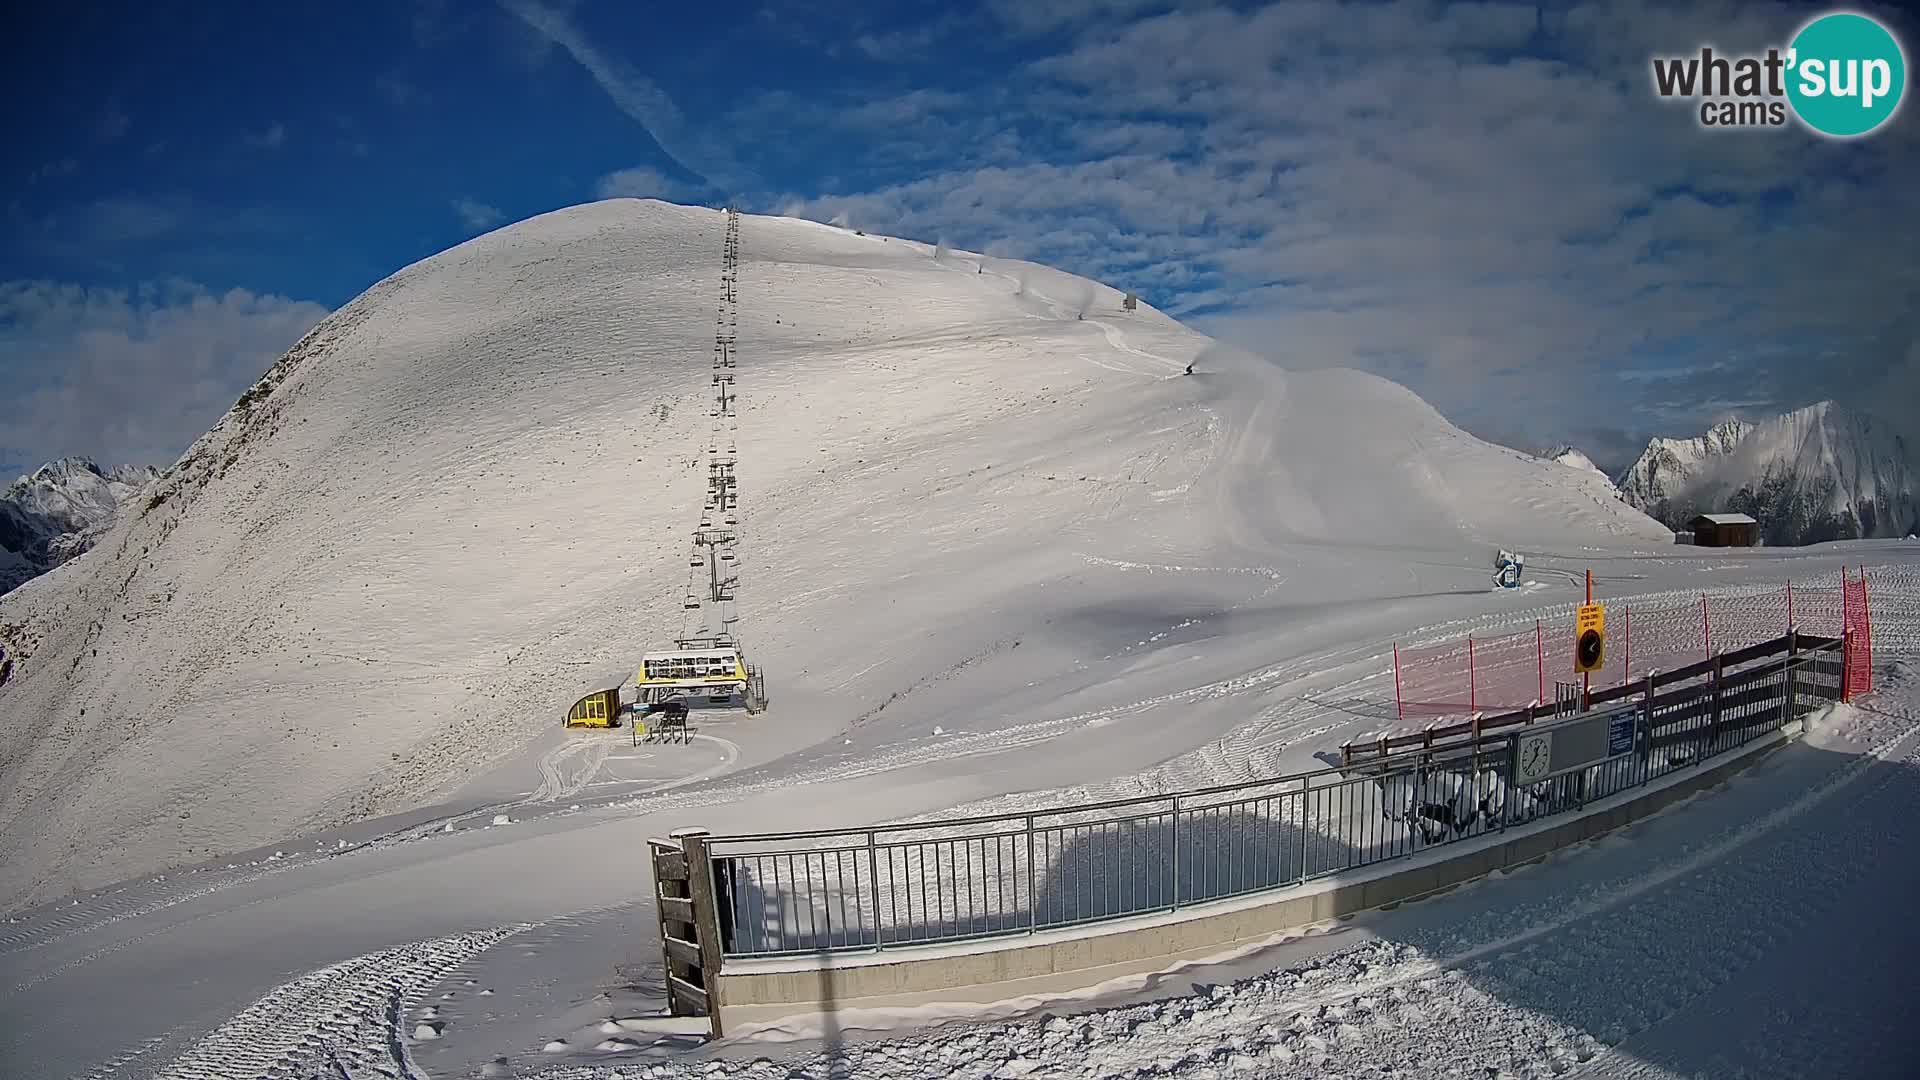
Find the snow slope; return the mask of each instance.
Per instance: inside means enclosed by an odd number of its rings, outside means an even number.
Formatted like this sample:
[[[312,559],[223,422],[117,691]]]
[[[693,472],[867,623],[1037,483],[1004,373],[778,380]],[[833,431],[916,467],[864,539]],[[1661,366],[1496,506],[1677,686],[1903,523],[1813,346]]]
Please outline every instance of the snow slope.
[[[89,556],[0,599],[0,618],[22,656],[0,699],[0,906],[8,907],[444,798],[547,733],[576,695],[631,673],[636,655],[680,630],[686,542],[700,503],[724,215],[710,210],[623,199],[559,211],[475,239],[386,278],[310,332]],[[744,770],[856,727],[875,742],[932,724],[990,730],[1042,707],[1068,711],[1122,700],[1165,674],[1114,649],[1148,628],[1196,618],[1222,634],[1245,603],[1323,633],[1343,603],[1412,604],[1485,591],[1484,550],[1493,543],[1632,551],[1666,543],[1668,531],[1562,466],[1472,439],[1402,387],[1349,370],[1290,373],[1230,355],[1179,374],[1209,341],[1154,311],[1120,312],[1121,292],[1053,271],[788,219],[747,217],[740,279],[741,637],[770,674],[770,718],[731,736]],[[1228,678],[1275,642],[1251,640],[1191,657],[1183,678]],[[1205,569],[1183,578],[1142,574],[1154,564]]]
[[[0,593],[5,593],[27,580],[87,551],[113,521],[120,508],[159,477],[158,469],[129,465],[106,471],[85,458],[66,458],[46,464],[0,491]]]
[[[1876,640],[1887,658],[1920,649],[1920,546],[1862,541],[1805,550],[1535,553],[1528,566],[1543,579],[1529,609],[1482,588],[1323,603],[1314,596],[1374,593],[1369,564],[1389,565],[1403,586],[1455,580],[1434,554],[1345,552],[1279,580],[1251,569],[1144,563],[1086,582],[1153,604],[1200,597],[1212,581],[1232,585],[1241,607],[1173,621],[1088,660],[1083,677],[1115,694],[1096,709],[1066,676],[1045,687],[1008,687],[1044,636],[914,688],[831,742],[832,756],[809,751],[716,775],[706,735],[692,746],[629,746],[623,733],[547,733],[538,761],[516,762],[521,800],[438,806],[425,814],[324,832],[188,870],[129,882],[0,920],[0,1075],[245,1080],[270,1075],[531,1076],[544,1067],[626,1064],[626,1076],[688,1048],[658,1020],[661,953],[640,840],[693,824],[727,832],[872,824],[1006,794],[1010,805],[1057,805],[1077,795],[1174,790],[1315,766],[1317,756],[1393,717],[1388,641],[1408,632],[1454,636],[1566,616],[1587,566],[1608,601],[1666,602],[1697,589],[1737,593],[1771,581],[1836,581],[1841,565],[1872,564]],[[1712,814],[1704,824],[1626,847],[1607,877],[1514,874],[1442,908],[1400,975],[1491,945],[1525,947],[1534,928],[1619,947],[1570,949],[1603,1005],[1656,956],[1752,928],[1747,944],[1782,932],[1730,898],[1794,918],[1838,896],[1818,858],[1838,858],[1852,871],[1882,868],[1832,839],[1870,837],[1907,820],[1904,797],[1821,802],[1853,753],[1877,751],[1895,730],[1856,717],[1853,744],[1823,743],[1810,768],[1772,774],[1720,812],[1718,793],[1674,815]],[[1459,979],[1434,997],[1416,983],[1422,1010],[1386,1013],[1352,1002],[1395,1033],[1377,1047],[1400,1062],[1443,1059],[1468,1071],[1476,1056],[1517,1045],[1514,1075],[1528,1076],[1554,1042],[1512,1043],[1532,1031],[1553,1033],[1573,1002],[1475,982],[1484,997],[1455,996]],[[1082,1026],[1115,1044],[1101,1064],[1163,1058],[1198,1078],[1230,1057],[1247,1012],[1206,1007],[1204,1024],[1183,1027],[1195,1003],[1175,1003],[1133,1039]],[[1689,897],[1687,878],[1625,911],[1630,934],[1588,921],[1710,855],[1725,869],[1748,868],[1747,848],[1718,841],[1720,831],[1749,835],[1800,822],[1785,864],[1808,873],[1736,874],[1703,893],[1667,938],[1651,939],[1672,896]],[[914,1077],[974,1048],[1040,1038],[1043,1023],[1021,1023],[1019,1032],[915,1040],[849,1074]],[[1306,1033],[1326,1042],[1353,994],[1339,976],[1376,965],[1355,953],[1313,975],[1286,974],[1275,986],[1326,987],[1330,997],[1309,1003]],[[1683,982],[1774,993],[1781,981],[1721,979],[1742,969],[1694,951],[1680,970]],[[1243,976],[1339,950],[1352,936],[1318,934],[1239,964]],[[743,742],[774,739],[804,711],[779,703],[764,719],[705,727]],[[1448,1024],[1394,1023],[1468,1001],[1487,1038],[1455,1045]],[[1867,887],[1816,951],[1874,912],[1903,912]],[[769,1074],[752,1059],[807,1053],[789,1045],[728,1048],[734,1073]],[[1651,1015],[1685,1018],[1688,998],[1642,996]],[[1156,980],[1156,993],[1181,995],[1183,981],[1234,977],[1195,971]],[[1002,1005],[992,1015],[1088,1007],[1078,1001]],[[1011,722],[997,720],[994,692],[1025,696]],[[1878,680],[1897,707],[1903,683],[1897,658]],[[1844,1009],[1859,998],[1810,982],[1820,1001]],[[843,1032],[903,1021],[843,1014]],[[652,1075],[705,1073],[698,1057]],[[1699,918],[1737,909],[1740,918],[1702,930]],[[653,768],[653,783],[629,783],[634,768]],[[112,1017],[112,1023],[74,1025],[73,1015]],[[1860,963],[1821,968],[1844,980]],[[1483,581],[1476,552],[1465,577]]]
[[[1630,503],[1678,528],[1696,513],[1721,511],[1746,512],[1760,521],[1763,539],[1769,544],[1790,545],[1860,537],[1901,537],[1920,529],[1920,459],[1906,439],[1880,418],[1831,402],[1822,402],[1755,424],[1735,420],[1718,426],[1699,439],[1655,439],[1622,479],[1621,490]]]

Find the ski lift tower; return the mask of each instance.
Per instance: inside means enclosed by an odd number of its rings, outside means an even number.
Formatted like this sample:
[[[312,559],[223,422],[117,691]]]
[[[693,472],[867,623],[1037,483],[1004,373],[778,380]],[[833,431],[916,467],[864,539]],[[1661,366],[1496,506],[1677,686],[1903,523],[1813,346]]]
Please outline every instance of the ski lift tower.
[[[735,576],[731,573],[735,557],[732,547],[736,535],[732,528],[706,528],[697,531],[694,540],[696,548],[704,552],[708,575],[708,597],[712,602],[720,603],[732,600]],[[729,573],[722,577],[723,566]]]

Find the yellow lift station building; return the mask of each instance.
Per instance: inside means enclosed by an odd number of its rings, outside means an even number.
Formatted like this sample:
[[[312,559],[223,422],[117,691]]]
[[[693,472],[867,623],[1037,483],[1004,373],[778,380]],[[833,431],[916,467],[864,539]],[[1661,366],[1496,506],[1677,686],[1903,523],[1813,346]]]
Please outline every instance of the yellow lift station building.
[[[641,703],[660,701],[676,695],[699,694],[720,697],[747,693],[748,671],[739,650],[735,648],[715,648],[674,652],[644,654],[636,680]]]

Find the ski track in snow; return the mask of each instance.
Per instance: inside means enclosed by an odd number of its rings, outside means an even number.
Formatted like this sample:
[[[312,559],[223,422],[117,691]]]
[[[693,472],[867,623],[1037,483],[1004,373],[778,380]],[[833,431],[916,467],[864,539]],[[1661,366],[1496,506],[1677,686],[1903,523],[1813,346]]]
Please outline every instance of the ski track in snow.
[[[1510,938],[1440,960],[1412,954],[1399,955],[1387,1002],[1365,1016],[1367,1024],[1390,1031],[1406,1017],[1456,1014],[1475,1031],[1535,1039],[1541,1048],[1537,1056],[1548,1074],[1559,1072],[1606,1048],[1592,1036],[1577,1032],[1561,1032],[1551,1037],[1542,1036],[1542,1019],[1461,983],[1461,973],[1439,971],[1447,965],[1468,963],[1476,955],[1519,947],[1525,940],[1553,932],[1577,918],[1591,917],[1596,910],[1624,902],[1632,895],[1623,893],[1573,909],[1556,920],[1529,928],[1522,937]],[[1375,647],[1371,645],[1265,668],[1237,679],[1211,682],[1176,693],[1077,714],[1037,725],[1011,739],[1008,733],[954,739],[922,747],[884,760],[855,763],[809,781],[826,784],[919,763],[956,759],[1004,751],[1013,746],[1042,742],[1059,736],[1064,730],[1105,721],[1113,717],[1174,701],[1239,692],[1290,676],[1306,676],[1332,665],[1363,663],[1348,657]],[[1221,742],[1208,744],[1161,769],[1133,777],[1117,778],[1107,784],[1070,793],[1092,798],[1136,793],[1149,784],[1167,784],[1177,777],[1232,775],[1244,770],[1251,751],[1272,750],[1315,737],[1340,725],[1301,726],[1309,716],[1324,716],[1327,710],[1300,700],[1287,700],[1261,711],[1254,721],[1237,729]],[[1289,1020],[1289,1037],[1262,1043],[1257,1039],[1224,1055],[1213,1053],[1191,1060],[1178,1056],[1167,1060],[1176,1067],[1168,1076],[1203,1076],[1212,1074],[1196,1070],[1216,1067],[1215,1058],[1230,1061],[1238,1057],[1293,1066],[1314,1064],[1324,1047],[1338,1047],[1342,1029],[1355,1026],[1347,1019],[1324,1024],[1317,1016],[1313,1024],[1301,1029],[1296,1020]],[[1907,751],[1903,764],[1916,765],[1911,745],[1916,728],[1909,730],[1822,787],[1774,814],[1751,830],[1754,835],[1770,830],[1803,812],[1860,774],[1868,764],[1902,748]],[[315,1014],[333,1006],[300,987],[310,986],[312,979],[328,980],[337,969],[328,969],[289,987],[270,1000],[283,1002],[286,1016]],[[291,859],[264,865],[189,892],[196,897],[244,881],[251,881],[293,866]],[[712,804],[736,799],[762,789],[792,782],[776,779],[738,789],[699,793],[691,797],[696,804]],[[141,903],[137,888],[124,898],[113,921],[149,913],[186,897],[170,898],[159,903]],[[544,772],[560,778],[560,763],[590,750],[577,744],[564,744],[542,762]],[[613,805],[628,812],[641,812],[664,803],[666,795],[632,798]],[[990,801],[998,808],[1013,804],[1059,801],[1060,791]],[[1640,882],[1635,894],[1659,886],[1679,873],[1692,872],[1692,863]],[[74,923],[63,921],[70,933],[84,932],[101,925],[96,908],[93,919]],[[1730,837],[1711,855],[1715,858],[1752,839],[1752,835]],[[430,836],[441,827],[433,822],[406,832],[414,838]],[[374,961],[364,957],[341,968],[367,971]],[[570,790],[571,783],[562,781],[542,786],[560,794]],[[221,1077],[244,1074],[175,1072],[167,1075]],[[205,1060],[201,1057],[181,1060],[182,1069]],[[377,844],[397,842],[399,834],[372,841]],[[488,808],[463,815],[471,819],[493,811]],[[1199,1038],[1208,1026],[1202,1022],[1191,1034]],[[1382,982],[1368,985],[1377,993],[1389,985]],[[1509,1076],[1536,1075],[1522,1067]],[[1516,1060],[1504,1065],[1488,1065],[1493,1069],[1522,1065]],[[1213,1014],[1203,1007],[1193,1015],[1204,1018]],[[1369,988],[1354,989],[1352,997],[1363,997]],[[1350,687],[1374,677],[1368,676],[1343,684]],[[135,942],[131,941],[107,947],[110,952]],[[1745,876],[1742,887],[1752,887],[1751,875]],[[1225,1026],[1239,1031],[1238,1018]],[[221,1029],[231,1038],[233,1031],[252,1029]],[[61,969],[84,963],[91,955]],[[1628,1029],[1609,1030],[1616,1037]],[[574,776],[590,775],[590,771],[575,771]],[[1892,589],[1880,594],[1892,600]],[[392,954],[379,954],[387,964]],[[420,946],[431,953],[435,945]],[[239,1026],[248,1013],[233,1022]],[[1260,1053],[1251,1055],[1244,1052],[1250,1048]],[[532,799],[504,806],[527,804]],[[1141,1030],[1155,1031],[1150,1024]],[[1203,568],[1217,573],[1221,568]],[[317,1001],[322,1005],[300,1004]],[[1410,1029],[1408,1037],[1419,1033]]]
[[[459,964],[531,926],[521,925],[466,933],[381,951],[320,969],[277,988],[205,1037],[161,1073],[156,1080],[295,1080],[324,1075],[341,1064],[354,1076],[362,1069],[403,1080],[424,1080],[407,1058],[406,1007]]]

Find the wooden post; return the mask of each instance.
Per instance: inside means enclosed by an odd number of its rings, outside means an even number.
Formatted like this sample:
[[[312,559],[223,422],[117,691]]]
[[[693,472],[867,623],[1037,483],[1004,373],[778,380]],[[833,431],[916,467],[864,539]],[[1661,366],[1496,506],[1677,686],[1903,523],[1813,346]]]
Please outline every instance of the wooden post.
[[[1398,722],[1404,722],[1404,707],[1402,701],[1401,679],[1397,648],[1397,641],[1393,645],[1393,659],[1394,681],[1396,697],[1396,718]]]
[[[1536,656],[1537,678],[1537,702],[1544,701],[1544,655],[1543,632],[1541,620],[1536,619]]]
[[[677,839],[648,841],[656,892],[656,903],[662,939],[664,973],[670,1014],[676,1016],[698,1016],[708,1011],[709,1001],[701,961],[699,920],[690,891],[691,877],[683,843]]]
[[[1706,657],[1712,658],[1714,654],[1712,645],[1709,614],[1708,599],[1707,594],[1701,593],[1701,602],[1703,625],[1703,645]]]
[[[1623,687],[1631,683],[1631,604],[1625,606],[1623,613],[1623,641],[1624,653],[1622,677],[1622,683]]]
[[[1473,638],[1468,634],[1467,642],[1469,685],[1469,713],[1476,711],[1477,699]],[[1431,742],[1429,737],[1429,746]]]
[[[666,943],[672,935],[669,924],[667,899],[672,898],[679,899],[677,892],[671,891],[661,872],[661,842],[649,841],[650,872],[654,879],[656,910],[663,951],[664,979],[669,979],[674,975],[675,967],[673,956]],[[681,1005],[669,986],[668,997],[669,1015],[681,1016]]]
[[[1843,703],[1851,701],[1851,658],[1854,642],[1855,629],[1853,625],[1852,608],[1849,598],[1850,584],[1847,569],[1843,564],[1841,571],[1842,587],[1841,674],[1840,699]]]
[[[1699,761],[1704,761],[1717,742],[1721,720],[1723,662],[1721,654],[1716,654],[1712,657],[1711,680],[1711,705],[1705,746],[1700,752]]]
[[[724,957],[716,910],[711,861],[707,847],[709,830],[690,827],[670,833],[670,837],[680,842],[687,861],[688,883],[696,921],[703,987],[706,993],[711,1038],[718,1040],[723,1034],[721,1014],[720,974]]]
[[[1872,643],[1870,609],[1867,581],[1863,565],[1860,572],[1860,580],[1862,637],[1860,646],[1864,654],[1865,661],[1863,665],[1864,685],[1858,689],[1860,693],[1868,693],[1872,691]]]
[[[1647,766],[1650,770],[1655,702],[1655,681],[1654,674],[1651,670],[1645,680],[1644,715],[1643,728],[1646,738],[1646,746],[1642,754],[1647,759]],[[1646,778],[1643,774],[1643,783]]]
[[[1782,726],[1792,722],[1795,717],[1795,692],[1797,669],[1797,632],[1790,627],[1786,635],[1787,649],[1787,659],[1784,669],[1784,698]]]

